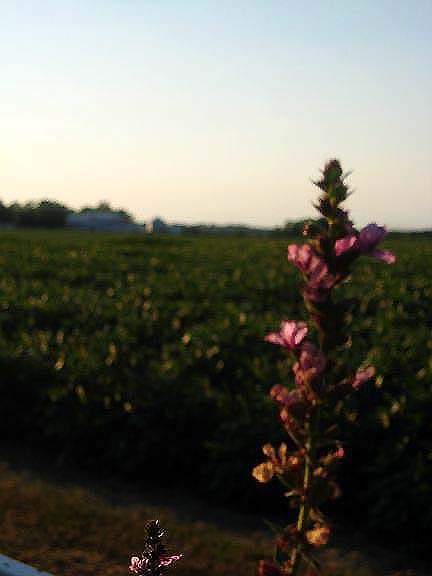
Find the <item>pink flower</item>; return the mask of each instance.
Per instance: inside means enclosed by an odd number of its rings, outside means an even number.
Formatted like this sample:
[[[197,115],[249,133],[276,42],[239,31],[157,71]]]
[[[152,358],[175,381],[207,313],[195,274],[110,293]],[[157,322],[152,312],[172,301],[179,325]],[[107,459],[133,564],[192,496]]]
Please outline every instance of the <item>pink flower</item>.
[[[326,266],[324,262],[313,250],[309,244],[300,245],[292,244],[288,246],[288,260],[301,270],[304,274],[309,275],[319,272],[323,265]]]
[[[394,254],[388,250],[384,250],[376,249],[369,253],[370,256],[387,264],[393,264],[396,262],[396,258]]]
[[[335,244],[335,252],[336,256],[340,256],[345,253],[352,249],[357,242],[357,237],[354,233],[350,235],[336,241]]]
[[[308,328],[304,322],[286,321],[282,321],[280,327],[280,333],[271,333],[266,336],[265,340],[271,343],[276,344],[289,349],[292,350],[296,349],[301,343],[307,334]]]
[[[180,559],[181,559],[182,555],[181,554],[179,555],[174,555],[169,557],[161,558],[159,565],[159,567],[165,567],[169,566],[173,563]]]
[[[387,233],[386,226],[379,226],[372,222],[362,229],[357,236],[355,234],[351,234],[343,238],[336,241],[335,246],[335,251],[336,257],[348,252],[356,253],[360,255],[368,255],[388,264],[393,264],[396,260],[395,256],[390,251],[377,249],[376,247],[382,240]]]
[[[334,457],[340,459],[344,458],[345,456],[345,452],[343,447],[339,447],[335,453],[334,452]]]
[[[287,409],[301,402],[302,396],[298,389],[293,390],[289,390],[285,387],[281,385],[274,385],[270,391],[270,396],[277,402]]]
[[[139,575],[143,575],[147,573],[151,573],[149,571],[149,562],[148,558],[141,558],[141,559],[135,556],[134,555],[131,559],[131,564],[130,562],[129,570],[134,573]]]
[[[298,429],[298,425],[296,420],[291,415],[286,408],[283,408],[280,412],[280,418],[282,423],[287,430],[292,432],[296,432]]]
[[[131,561],[130,563],[129,570],[135,572],[139,569],[141,562],[139,558],[135,556],[133,556],[132,558],[131,556]]]
[[[328,297],[329,291],[336,283],[336,277],[326,273],[319,277],[317,276],[312,278],[304,288],[303,291],[303,295],[306,300],[317,303],[325,301]]]
[[[181,558],[183,555],[174,555],[170,556],[166,555],[166,549],[162,542],[164,532],[160,526],[159,520],[150,520],[146,525],[147,536],[144,543],[144,548],[141,557],[133,556],[130,562],[129,571],[138,576],[158,576],[168,568],[172,564]]]
[[[321,302],[326,299],[327,293],[335,284],[337,279],[329,272],[327,264],[315,253],[309,244],[299,246],[294,244],[288,246],[288,260],[301,270],[308,278],[308,282],[303,292],[305,298],[312,302]]]
[[[310,342],[305,342],[302,346],[298,362],[292,367],[295,374],[295,378],[297,386],[302,387],[306,382],[310,382],[320,376],[324,371],[326,364],[325,356]]]
[[[274,385],[270,391],[270,396],[283,407],[280,412],[280,417],[282,422],[288,429],[293,430],[296,428],[296,421],[291,412],[295,411],[296,407],[300,406],[303,400],[303,395],[300,389],[290,390],[281,385]]]
[[[375,368],[372,366],[370,366],[365,369],[361,369],[357,370],[356,374],[352,383],[352,388],[357,389],[362,385],[371,379],[375,374]]]
[[[320,265],[315,268],[310,277],[308,285],[309,288],[315,290],[329,290],[334,284],[336,279],[328,271],[327,265],[323,261]]]
[[[135,556],[131,558],[131,562],[129,567],[129,571],[140,576],[151,576],[155,573],[151,566],[150,558],[144,555],[140,558]],[[181,555],[174,555],[172,556],[160,557],[157,562],[157,568],[160,569],[166,568],[178,560],[183,556]]]

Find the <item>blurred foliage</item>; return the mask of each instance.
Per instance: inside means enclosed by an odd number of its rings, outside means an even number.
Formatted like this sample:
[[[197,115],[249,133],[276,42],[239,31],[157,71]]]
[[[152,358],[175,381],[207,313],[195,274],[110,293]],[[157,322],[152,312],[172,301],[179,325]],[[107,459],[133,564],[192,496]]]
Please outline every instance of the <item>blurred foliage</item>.
[[[0,359],[1,381],[0,426],[3,437],[38,441],[85,466],[160,482],[187,485],[204,494],[257,511],[268,505],[268,493],[256,485],[249,471],[261,460],[260,445],[280,440],[277,407],[266,396],[271,385],[292,381],[291,373],[282,353],[262,341],[265,334],[278,327],[280,318],[303,319],[296,271],[285,259],[286,239],[173,237],[6,231],[0,235]],[[364,387],[342,421],[349,456],[343,472],[343,512],[353,514],[387,537],[407,541],[407,533],[415,546],[423,547],[432,528],[432,433],[429,414],[432,407],[432,241],[427,238],[395,238],[386,244],[397,254],[398,263],[390,269],[364,257],[352,283],[339,287],[348,296],[359,300],[349,319],[354,338],[345,356],[354,372],[367,355],[377,368],[377,382]]]

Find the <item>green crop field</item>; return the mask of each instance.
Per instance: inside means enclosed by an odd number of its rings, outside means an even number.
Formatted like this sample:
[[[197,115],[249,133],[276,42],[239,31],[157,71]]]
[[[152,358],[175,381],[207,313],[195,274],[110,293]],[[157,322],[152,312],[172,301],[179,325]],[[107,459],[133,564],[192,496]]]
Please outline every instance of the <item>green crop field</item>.
[[[29,439],[85,466],[100,468],[107,473],[192,486],[205,496],[258,510],[269,503],[271,488],[256,486],[249,470],[261,460],[260,447],[267,440],[281,437],[276,408],[265,395],[272,384],[290,382],[291,376],[283,352],[263,342],[263,335],[278,327],[280,319],[302,319],[303,311],[296,271],[286,260],[286,240],[278,239],[134,236],[25,231],[0,233],[0,357],[1,383],[0,428],[6,441]],[[432,482],[432,438],[430,416],[432,405],[432,239],[400,236],[386,242],[399,259],[393,268],[363,258],[353,282],[339,288],[357,300],[350,318],[353,340],[345,358],[354,371],[367,354],[377,369],[377,381],[362,390],[342,426],[346,434],[349,457],[342,473],[345,495],[344,513],[360,514],[367,501],[367,521],[370,527],[391,536],[408,530],[417,543],[424,541],[432,521]],[[424,510],[420,526],[416,509]]]

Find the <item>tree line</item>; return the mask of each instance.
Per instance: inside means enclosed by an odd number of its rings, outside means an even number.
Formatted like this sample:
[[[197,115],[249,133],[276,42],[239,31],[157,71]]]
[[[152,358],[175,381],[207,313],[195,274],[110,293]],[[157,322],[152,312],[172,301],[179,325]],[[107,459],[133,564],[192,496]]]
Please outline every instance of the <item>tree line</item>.
[[[69,214],[93,211],[115,212],[121,214],[126,222],[133,222],[133,218],[127,211],[113,209],[108,202],[101,202],[95,207],[86,206],[79,210],[74,210],[59,202],[48,200],[43,200],[36,202],[27,202],[22,204],[15,202],[8,206],[0,200],[0,225],[13,227],[58,228],[66,227],[66,219]]]

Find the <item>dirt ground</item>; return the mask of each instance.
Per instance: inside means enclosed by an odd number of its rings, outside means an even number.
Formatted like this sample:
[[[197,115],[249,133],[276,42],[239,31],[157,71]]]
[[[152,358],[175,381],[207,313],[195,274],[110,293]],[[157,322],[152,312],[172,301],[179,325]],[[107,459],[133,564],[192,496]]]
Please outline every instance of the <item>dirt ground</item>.
[[[0,450],[0,553],[7,555],[59,576],[115,576],[128,573],[128,557],[139,552],[145,520],[158,517],[167,531],[169,541],[174,551],[182,551],[184,557],[172,573],[181,576],[250,576],[255,573],[258,560],[271,555],[272,541],[260,517],[232,513],[176,490],[144,489],[137,484],[127,486],[100,478],[82,479],[77,471],[66,470],[44,457],[4,450]],[[331,546],[322,552],[321,560],[327,576],[431,576],[432,572],[425,565],[372,544],[363,535],[338,527]]]

